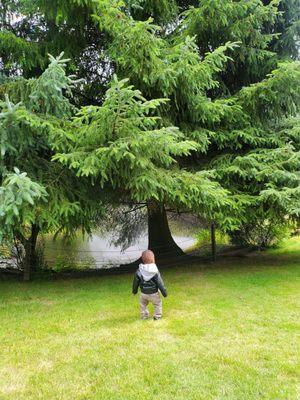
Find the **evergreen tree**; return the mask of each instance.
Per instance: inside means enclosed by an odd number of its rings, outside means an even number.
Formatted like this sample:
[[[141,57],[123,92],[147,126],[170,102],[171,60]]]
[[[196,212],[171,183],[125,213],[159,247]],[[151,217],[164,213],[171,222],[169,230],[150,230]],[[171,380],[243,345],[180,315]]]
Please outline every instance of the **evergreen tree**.
[[[69,77],[65,75],[65,61],[61,56],[56,59],[50,56],[50,65],[37,80],[11,82],[6,88],[8,92],[14,94],[16,99],[21,92],[23,101],[16,104],[11,103],[7,95],[5,101],[0,104],[0,195],[1,199],[0,212],[0,240],[10,241],[16,237],[23,245],[25,250],[24,269],[24,279],[28,280],[30,276],[30,268],[34,262],[36,242],[39,232],[64,231],[70,234],[80,227],[85,231],[89,232],[94,216],[101,212],[101,204],[96,204],[97,195],[90,192],[94,189],[86,179],[79,180],[72,172],[65,169],[62,165],[51,160],[53,155],[52,144],[56,135],[61,131],[64,123],[72,113],[74,108],[64,96],[64,91],[70,91],[74,81]]]
[[[290,60],[298,57],[299,29],[299,0],[268,1],[252,0],[151,1],[145,0],[127,1],[101,0],[97,2],[81,0],[75,2],[63,0],[49,3],[27,1],[27,9],[38,10],[40,18],[51,21],[59,32],[69,29],[76,20],[74,11],[80,7],[83,11],[78,18],[83,31],[89,27],[102,38],[94,51],[102,56],[103,63],[98,70],[105,71],[105,86],[114,70],[121,80],[117,85],[129,78],[130,91],[139,90],[146,99],[169,98],[169,102],[162,102],[157,112],[161,118],[160,128],[165,132],[166,127],[178,126],[182,135],[178,143],[192,141],[194,147],[186,152],[173,154],[178,170],[174,184],[176,191],[181,178],[181,194],[186,201],[175,201],[168,184],[162,197],[158,191],[155,208],[149,214],[149,246],[155,248],[151,233],[159,226],[160,231],[168,232],[163,203],[181,209],[189,208],[232,227],[234,221],[218,209],[218,193],[214,196],[209,192],[213,184],[221,183],[225,189],[230,190],[236,203],[235,216],[242,222],[255,212],[267,215],[273,213],[297,218],[296,196],[299,185],[298,138],[299,131],[288,121],[299,113],[299,64]],[[99,113],[100,122],[105,109],[112,107],[108,100],[113,92],[113,85],[103,104],[106,108],[93,109],[91,120],[86,117],[84,124],[79,114],[77,118],[79,135],[75,137],[70,132],[54,137],[61,152],[60,160],[83,174],[95,176],[102,187],[127,188],[128,182],[107,164],[99,164],[96,157],[79,162],[75,149],[78,145],[83,156],[89,149],[83,146],[81,138],[85,130],[92,134],[88,127],[94,125],[94,113]],[[191,192],[193,185],[197,186],[199,173],[204,174],[208,180],[209,202],[197,203]],[[137,199],[142,194],[134,185],[128,191],[133,202],[150,202],[149,198]],[[109,147],[119,136],[99,141],[99,133],[95,133],[95,140],[100,149]],[[135,164],[128,155],[114,162],[122,164],[126,160],[130,173],[135,171]],[[75,61],[79,52],[71,50],[74,37],[70,34],[66,45]],[[111,174],[107,182],[98,170],[97,166]],[[206,188],[202,186],[196,196],[206,198]],[[95,132],[101,132],[109,121],[105,120],[99,129],[95,127]],[[171,246],[170,235],[165,234],[163,240]],[[103,89],[96,99],[103,100]],[[83,43],[97,43],[91,35],[91,41]],[[126,85],[119,88],[123,95]],[[131,136],[128,132],[127,140],[131,143]],[[169,173],[170,185],[173,174]],[[71,134],[72,143],[67,139]],[[88,108],[81,111],[86,114]],[[170,168],[164,163],[164,169]]]
[[[295,144],[278,132],[286,117],[297,114],[299,109],[299,62],[281,62],[279,56],[273,51],[279,36],[275,30],[282,15],[278,9],[278,2],[271,2],[265,5],[260,1],[206,1],[199,2],[198,7],[186,10],[176,21],[175,27],[163,31],[150,20],[136,21],[124,4],[100,1],[95,18],[102,29],[106,30],[112,39],[107,51],[109,56],[114,62],[117,73],[121,76],[128,77],[147,97],[166,96],[171,100],[162,112],[162,117],[179,127],[187,139],[192,139],[200,145],[190,158],[180,159],[180,163],[195,171],[199,171],[214,167],[218,181],[232,192],[239,206],[239,217],[241,222],[248,216],[250,210],[265,210],[266,219],[269,212],[278,212],[267,193],[280,193],[284,190],[286,204],[295,201],[298,188],[299,154]],[[287,206],[280,213],[290,213]],[[294,212],[290,217],[298,217]]]
[[[48,54],[59,54],[63,51],[66,57],[71,59],[66,66],[66,74],[72,74],[76,72],[77,77],[83,79],[83,83],[73,86],[73,102],[79,104],[92,103],[97,104],[101,99],[101,90],[111,73],[110,62],[104,57],[102,49],[106,39],[105,35],[99,32],[91,18],[92,8],[89,2],[63,1],[28,0],[24,1],[14,0],[3,0],[0,5],[0,84],[3,77],[9,77],[22,76],[27,79],[40,76],[48,64]]]
[[[58,132],[56,141],[62,152],[55,155],[54,159],[76,170],[78,175],[92,177],[98,188],[108,188],[118,192],[120,203],[143,204],[147,206],[149,218],[149,245],[158,250],[156,256],[165,258],[166,254],[178,255],[183,254],[171,237],[166,218],[164,204],[177,208],[186,208],[190,210],[204,210],[207,214],[219,212],[230,205],[227,192],[213,179],[213,172],[208,170],[190,173],[181,168],[175,160],[179,157],[183,157],[198,149],[197,142],[184,140],[184,136],[175,126],[164,126],[160,118],[156,116],[158,107],[167,103],[165,99],[146,100],[139,91],[128,85],[126,80],[119,81],[115,77],[106,95],[102,106],[85,106],[75,116],[67,132]]]

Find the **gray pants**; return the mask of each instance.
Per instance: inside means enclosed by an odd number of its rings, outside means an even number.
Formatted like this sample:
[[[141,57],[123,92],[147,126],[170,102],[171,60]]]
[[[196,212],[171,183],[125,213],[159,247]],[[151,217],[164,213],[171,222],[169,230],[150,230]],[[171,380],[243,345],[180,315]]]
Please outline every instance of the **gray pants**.
[[[162,302],[161,297],[159,292],[157,292],[153,294],[147,294],[141,293],[140,300],[140,306],[141,318],[148,318],[149,316],[149,312],[146,306],[150,303],[149,302],[153,304],[154,306],[154,317],[159,318],[161,318],[162,314]]]

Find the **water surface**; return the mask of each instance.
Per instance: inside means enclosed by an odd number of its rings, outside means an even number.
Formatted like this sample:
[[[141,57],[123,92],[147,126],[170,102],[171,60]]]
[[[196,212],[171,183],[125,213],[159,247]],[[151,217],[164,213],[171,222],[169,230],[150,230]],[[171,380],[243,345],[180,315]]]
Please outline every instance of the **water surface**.
[[[105,234],[95,231],[90,238],[79,235],[74,239],[67,241],[60,237],[55,240],[50,236],[45,236],[43,240],[45,248],[45,260],[49,266],[53,266],[57,264],[63,264],[67,262],[74,263],[82,266],[97,268],[105,268],[131,262],[140,257],[142,251],[147,249],[148,240],[146,232],[137,239],[134,244],[123,251],[121,246],[115,246],[112,242],[112,234]],[[173,237],[176,243],[184,250],[192,246],[195,242],[193,235],[193,230],[176,223],[176,228]]]

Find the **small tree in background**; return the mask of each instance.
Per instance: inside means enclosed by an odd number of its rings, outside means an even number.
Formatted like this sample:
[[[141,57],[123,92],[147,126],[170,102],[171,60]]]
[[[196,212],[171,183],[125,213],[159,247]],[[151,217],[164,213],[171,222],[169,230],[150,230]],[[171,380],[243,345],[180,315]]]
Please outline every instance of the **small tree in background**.
[[[66,76],[64,71],[65,61],[61,56],[56,59],[51,56],[49,66],[39,79],[27,82],[21,81],[16,81],[5,87],[14,98],[22,97],[23,103],[13,104],[7,96],[5,101],[1,103],[0,124],[0,149],[1,153],[0,164],[0,193],[1,197],[0,216],[0,235],[1,241],[9,241],[13,238],[17,238],[22,244],[25,250],[25,257],[23,261],[24,275],[24,280],[30,280],[30,269],[34,262],[37,237],[40,232],[59,231],[64,231],[70,234],[80,227],[85,231],[89,232],[93,219],[97,213],[101,213],[101,203],[96,205],[97,193],[90,194],[93,188],[86,179],[79,180],[71,171],[64,169],[62,165],[51,161],[53,154],[52,145],[53,139],[61,130],[63,125],[73,112],[73,107],[64,96],[64,91],[69,91],[73,83],[72,79]]]

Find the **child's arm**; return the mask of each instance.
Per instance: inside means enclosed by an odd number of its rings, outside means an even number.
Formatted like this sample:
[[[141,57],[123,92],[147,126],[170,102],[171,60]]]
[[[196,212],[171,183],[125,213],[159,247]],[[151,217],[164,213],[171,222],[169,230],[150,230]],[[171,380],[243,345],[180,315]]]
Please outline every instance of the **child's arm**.
[[[134,295],[137,294],[140,281],[139,283],[139,280],[137,274],[135,273],[132,286],[132,292]]]
[[[158,287],[160,291],[164,297],[167,297],[168,293],[167,295],[167,289],[165,287],[164,283],[160,274],[161,273],[158,273],[157,280]]]

